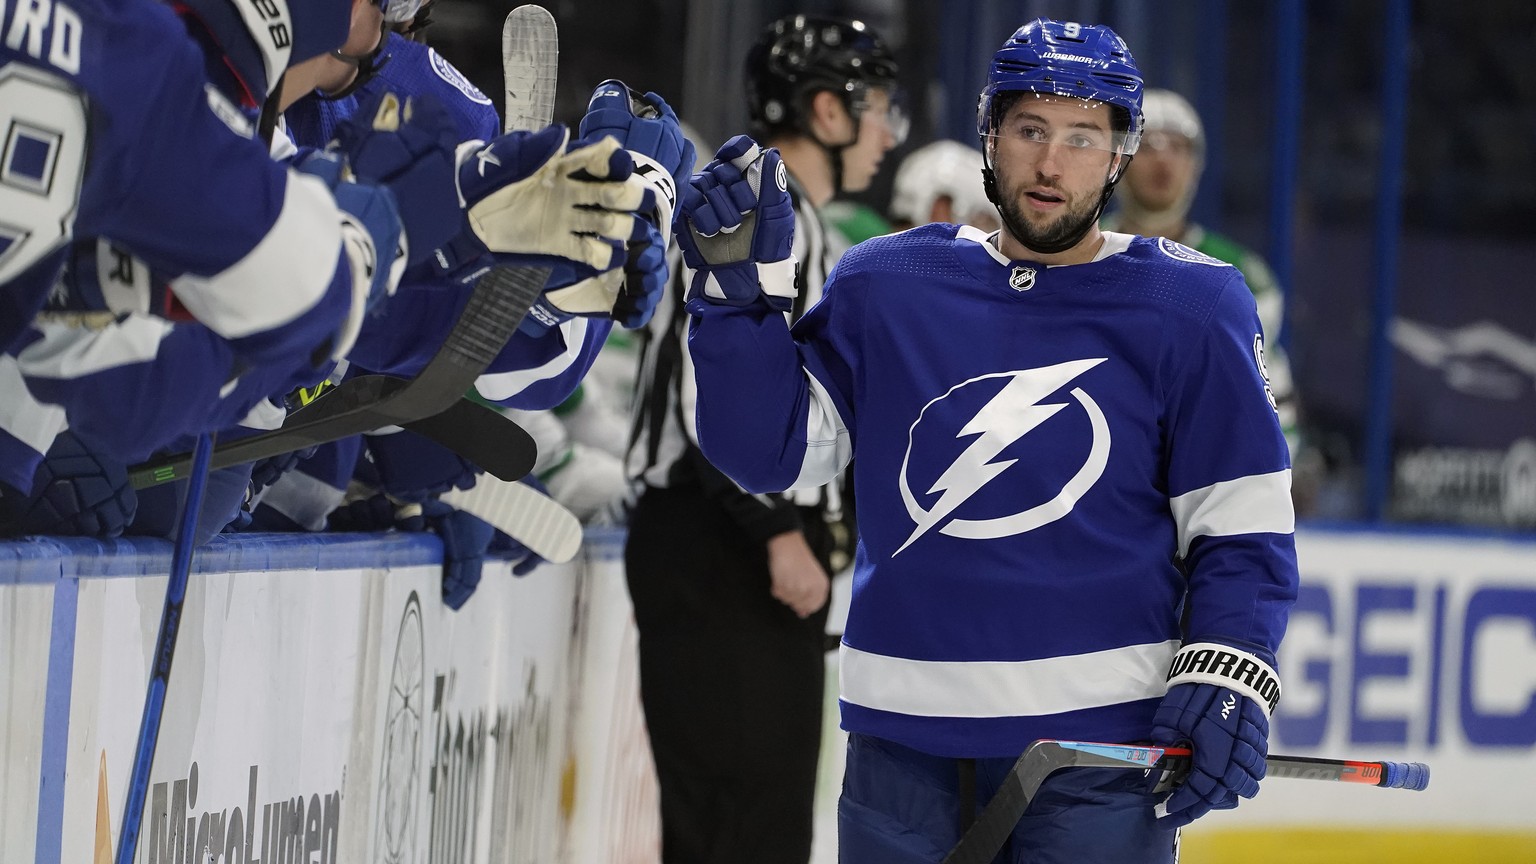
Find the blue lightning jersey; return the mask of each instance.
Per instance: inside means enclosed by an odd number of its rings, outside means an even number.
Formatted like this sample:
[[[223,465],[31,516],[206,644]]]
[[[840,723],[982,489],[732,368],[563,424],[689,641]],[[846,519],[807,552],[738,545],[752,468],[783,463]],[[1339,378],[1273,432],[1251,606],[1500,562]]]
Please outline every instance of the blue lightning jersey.
[[[354,299],[354,277],[342,242],[341,217],[324,183],[273,162],[265,145],[253,138],[250,117],[207,79],[210,59],[167,4],[137,0],[70,0],[66,2],[0,4],[0,132],[8,143],[0,157],[0,344],[19,361],[5,363],[0,388],[12,410],[0,412],[0,480],[25,489],[43,452],[65,421],[116,458],[133,460],[187,431],[224,426],[243,416],[265,390],[304,372],[329,346]],[[199,323],[174,325],[156,315],[167,284]],[[67,312],[26,330],[43,305]]]
[[[1241,644],[1272,662],[1297,587],[1288,452],[1266,384],[1256,306],[1237,269],[1170,241],[1111,234],[1092,263],[1054,267],[1006,260],[976,229],[934,224],[859,244],[841,260],[818,304],[787,334],[782,316],[695,301],[690,347],[696,364],[698,437],[705,455],[751,492],[822,484],[852,457],[860,535],[850,612],[840,656],[843,727],[944,756],[1014,756],[1038,738],[1144,741],[1180,639]]]
[[[294,176],[270,160],[266,146],[248,136],[247,118],[207,82],[205,56],[167,4],[134,0],[74,0],[49,4],[13,3],[0,8],[0,127],[7,139],[0,178],[0,346],[8,346],[30,320],[54,286],[71,237],[108,237],[175,281],[178,295],[192,313],[254,362],[276,361],[310,351],[332,336],[351,303],[352,282],[341,247],[341,222],[329,193],[318,179]]]

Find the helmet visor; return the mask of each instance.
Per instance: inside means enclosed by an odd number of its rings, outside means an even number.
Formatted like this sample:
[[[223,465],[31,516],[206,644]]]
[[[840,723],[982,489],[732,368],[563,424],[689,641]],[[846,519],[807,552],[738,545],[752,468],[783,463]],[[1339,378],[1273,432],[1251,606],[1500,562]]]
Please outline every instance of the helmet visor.
[[[906,108],[903,91],[899,87],[882,85],[875,87],[863,88],[861,93],[855,97],[852,106],[854,114],[862,121],[873,119],[884,124],[894,139],[894,147],[899,147],[905,142],[910,131],[911,120]],[[881,92],[889,98],[885,100],[871,98],[871,92]]]
[[[1001,115],[994,118],[988,105],[978,119],[979,130],[992,153],[1001,143],[1032,150],[1050,150],[1069,163],[1101,163],[1111,154],[1133,154],[1140,138],[1123,129],[1115,129],[1112,121],[1116,106],[1094,100],[1023,91],[1018,99],[1004,99],[1012,93],[995,94],[992,98],[1002,110]],[[1067,106],[1071,111],[1040,110],[1043,105]]]

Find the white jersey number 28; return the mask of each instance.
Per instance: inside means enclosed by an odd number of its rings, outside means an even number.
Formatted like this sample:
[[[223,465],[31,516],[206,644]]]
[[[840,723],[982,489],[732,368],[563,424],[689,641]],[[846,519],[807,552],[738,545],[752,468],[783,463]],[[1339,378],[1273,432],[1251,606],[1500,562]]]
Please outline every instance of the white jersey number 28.
[[[63,78],[16,62],[0,68],[0,284],[6,283],[69,239],[77,210],[86,160],[86,108],[83,97]]]

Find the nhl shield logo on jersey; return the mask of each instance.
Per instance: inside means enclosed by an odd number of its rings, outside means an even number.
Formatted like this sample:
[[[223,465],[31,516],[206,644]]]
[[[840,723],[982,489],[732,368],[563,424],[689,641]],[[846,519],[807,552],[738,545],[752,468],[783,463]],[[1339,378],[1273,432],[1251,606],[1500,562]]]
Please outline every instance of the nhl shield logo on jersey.
[[[1029,532],[1065,517],[1105,473],[1111,445],[1110,427],[1103,411],[1081,384],[1072,387],[1073,381],[1108,359],[1101,357],[1059,363],[1051,366],[982,375],[963,381],[925,405],[912,426],[897,486],[915,529],[893,554],[892,558],[932,530],[954,538],[995,539]],[[1061,419],[1046,436],[1065,434],[1069,442],[1089,438],[1085,443],[1067,445],[1087,451],[1079,468],[1061,465],[1060,475],[1050,480],[1036,470],[1040,462],[1028,462],[1028,443],[1014,449],[1015,444],[1075,404],[1079,414],[1063,428]],[[1020,502],[1020,482],[999,481],[997,487],[986,487],[1011,470],[1031,474],[1013,474],[1013,480],[1045,484],[1044,494]],[[1027,463],[1025,467],[1012,468],[1022,457]],[[913,489],[925,490],[921,501]],[[1068,395],[1053,395],[1070,387]]]
[[[1036,279],[1036,272],[1035,268],[1024,266],[1014,266],[1009,279],[1010,286],[1017,291],[1027,291],[1034,287]]]

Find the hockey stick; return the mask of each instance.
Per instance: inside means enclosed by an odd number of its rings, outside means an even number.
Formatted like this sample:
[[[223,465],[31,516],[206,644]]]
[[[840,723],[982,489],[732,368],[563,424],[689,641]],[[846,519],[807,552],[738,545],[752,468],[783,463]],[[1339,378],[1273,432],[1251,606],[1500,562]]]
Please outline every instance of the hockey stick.
[[[514,8],[506,17],[502,32],[502,50],[505,94],[503,124],[503,131],[542,129],[553,121],[558,68],[558,32],[556,22],[547,10],[537,5],[528,4]]]
[[[944,859],[944,864],[989,864],[1002,848],[1047,776],[1059,770],[1072,767],[1095,767],[1169,771],[1171,776],[1164,783],[1177,784],[1189,767],[1190,749],[1109,744],[1062,740],[1043,740],[1032,743],[1016,762],[997,791],[955,847]],[[1352,782],[1419,791],[1428,787],[1429,767],[1421,763],[1369,762],[1270,755],[1266,760],[1267,773],[1275,777]]]
[[[482,476],[471,489],[454,489],[440,496],[440,500],[458,509],[472,514],[512,537],[549,562],[563,563],[572,559],[579,550],[583,537],[581,524],[571,512],[550,497],[523,483]]]
[[[206,434],[198,437],[193,456],[193,465],[173,552],[173,557],[142,715],[120,831],[116,862],[120,864],[132,864],[136,852],[146,796],[157,743],[190,570],[194,539],[213,449],[213,435]]]
[[[235,441],[217,449],[211,460],[212,470],[252,462],[392,425],[406,425],[438,414],[455,405],[507,343],[541,292],[549,270],[543,267],[497,267],[477,281],[468,303],[442,345],[419,375],[409,380],[380,375],[364,375],[349,380],[293,415],[281,429]],[[189,455],[183,454],[130,468],[129,479],[136,489],[185,478],[193,465]],[[531,470],[537,452],[531,438],[524,433],[501,444],[516,460],[513,469],[526,463],[526,468],[513,476],[521,477]],[[504,424],[498,432],[507,434]]]
[[[562,563],[574,557],[582,541],[582,526],[572,513],[551,498],[516,480],[520,478],[498,474],[494,477],[481,476],[470,490],[452,490],[439,497],[442,502],[478,517],[512,537],[549,562]],[[553,119],[558,67],[558,29],[552,15],[541,6],[529,4],[511,10],[503,23],[502,42],[505,98],[503,124],[504,131],[531,130],[546,127]]]

